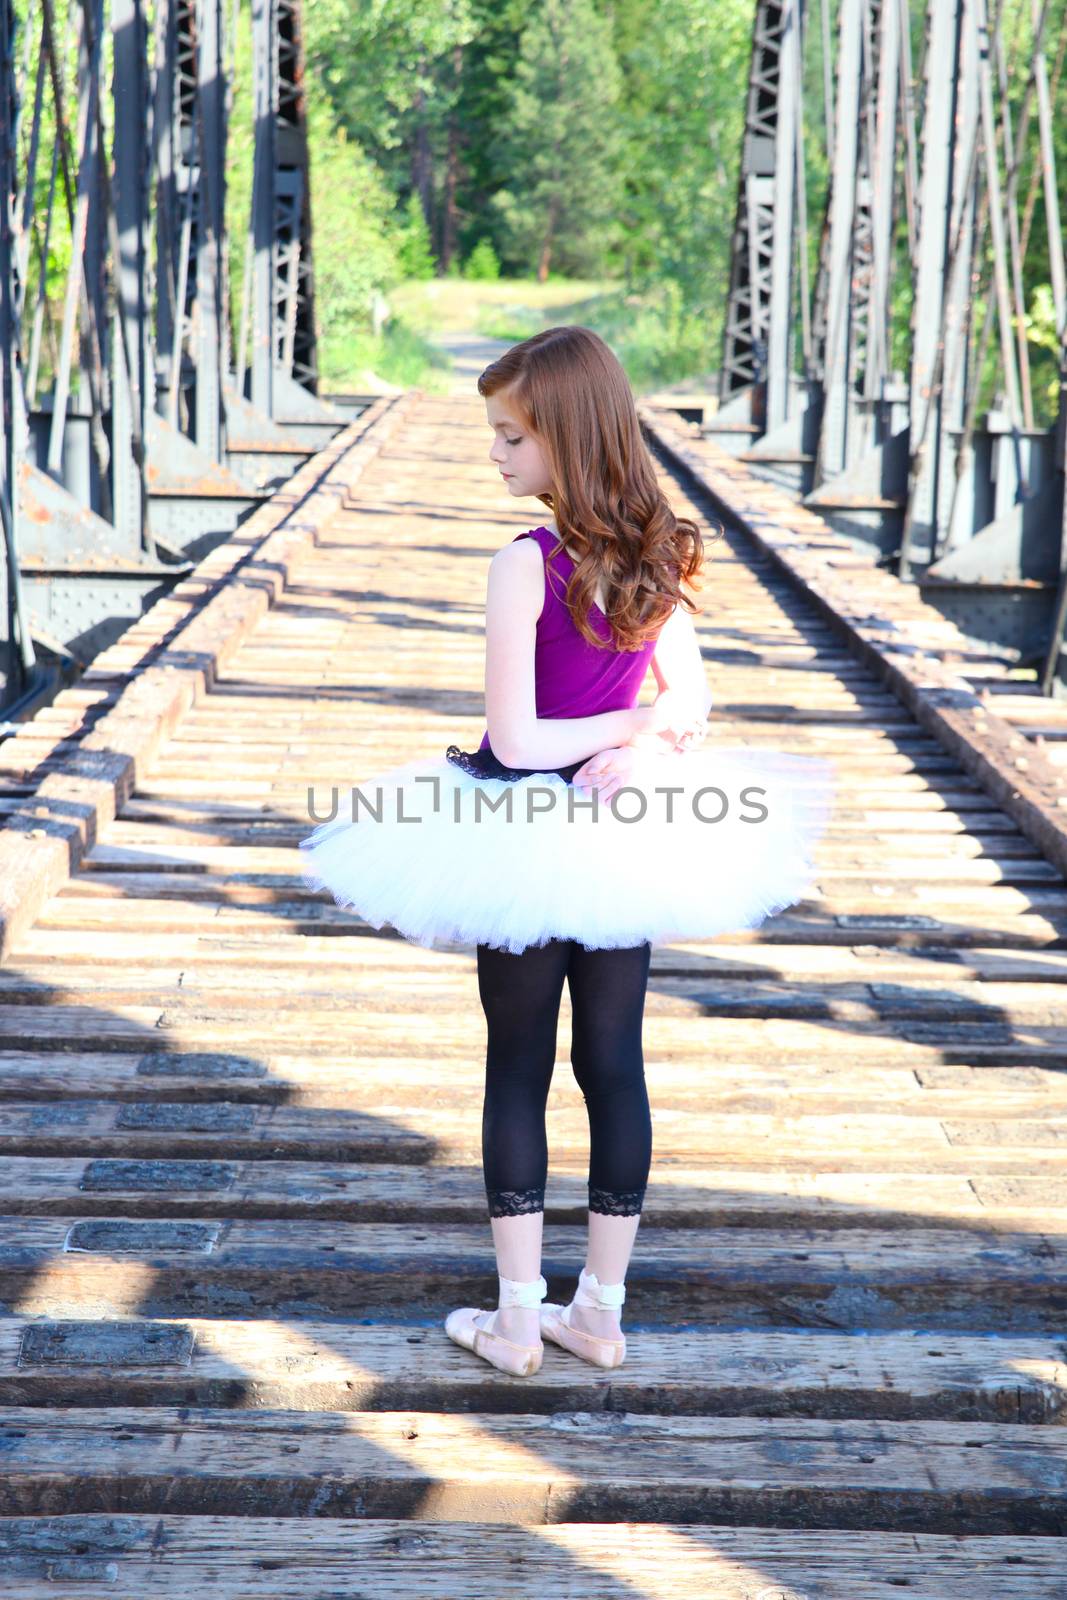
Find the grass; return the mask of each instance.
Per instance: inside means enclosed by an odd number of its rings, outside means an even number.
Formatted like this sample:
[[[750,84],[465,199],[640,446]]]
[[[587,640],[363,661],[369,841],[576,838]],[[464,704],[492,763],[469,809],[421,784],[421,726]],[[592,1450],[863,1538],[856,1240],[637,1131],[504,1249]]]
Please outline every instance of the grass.
[[[486,337],[522,338],[544,326],[563,320],[556,309],[579,298],[594,298],[610,287],[598,282],[549,280],[545,285],[529,279],[503,279],[492,281],[472,281],[448,277],[426,280],[410,280],[390,290],[387,297],[397,314],[423,334],[470,332]]]
[[[367,330],[355,330],[343,338],[324,342],[319,352],[321,377],[326,387],[343,392],[388,392],[394,388],[423,387],[428,393],[443,394],[448,392],[451,359],[405,319],[395,316],[386,321],[379,335]]]
[[[711,387],[719,356],[718,327],[683,309],[669,284],[640,296],[611,281],[505,279],[475,282],[454,278],[405,281],[387,293],[391,315],[379,335],[360,330],[325,344],[320,354],[322,376],[330,388],[356,390],[419,386],[434,394],[448,393],[452,363],[448,354],[435,344],[436,335],[463,333],[515,343],[549,326],[568,324],[587,326],[601,335],[618,356],[638,397],[666,387],[703,391]]]
[[[454,277],[406,282],[391,290],[388,297],[394,312],[421,337],[429,342],[439,332],[465,332],[515,343],[549,326],[571,323],[589,327],[601,335],[619,358],[637,395],[643,395],[664,387],[709,388],[718,365],[721,323],[686,312],[669,284],[643,295],[627,294],[623,286],[611,281],[507,279],[471,282]]]

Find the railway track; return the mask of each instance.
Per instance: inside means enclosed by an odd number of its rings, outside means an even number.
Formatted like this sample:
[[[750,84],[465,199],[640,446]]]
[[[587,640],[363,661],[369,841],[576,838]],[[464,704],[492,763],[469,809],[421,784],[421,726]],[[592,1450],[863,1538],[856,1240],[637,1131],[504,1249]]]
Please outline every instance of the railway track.
[[[479,1161],[483,1029],[469,948],[428,952],[369,928],[302,886],[296,844],[308,832],[308,797],[477,734],[482,723],[482,598],[489,555],[529,521],[530,507],[501,507],[480,403],[413,393],[376,404],[0,751],[0,1573],[10,1600],[187,1595],[504,1597],[566,1595],[569,1600],[883,1600],[904,1590],[926,1600],[1051,1600],[1067,1592],[1067,1073],[1067,842],[1054,762],[981,692],[1004,681],[913,595],[661,411],[643,413],[674,505],[706,519],[712,495],[739,519],[712,551],[698,629],[715,701],[712,736],[831,758],[840,785],[812,896],[756,931],[654,952],[644,1032],[654,1131],[653,1171],[628,1281],[626,1366],[602,1374],[549,1345],[537,1379],[510,1379],[450,1343],[440,1323],[452,1305],[495,1302],[496,1278]],[[586,1117],[568,1065],[570,1011],[564,994],[552,1097],[544,1269],[551,1299],[567,1295],[584,1248]]]

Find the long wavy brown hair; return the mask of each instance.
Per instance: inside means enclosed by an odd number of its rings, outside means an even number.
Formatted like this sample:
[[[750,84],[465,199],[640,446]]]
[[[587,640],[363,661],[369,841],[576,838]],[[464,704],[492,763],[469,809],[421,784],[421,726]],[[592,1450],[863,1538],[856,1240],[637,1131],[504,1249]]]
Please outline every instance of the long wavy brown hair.
[[[702,611],[681,588],[697,579],[705,562],[704,540],[694,520],[675,516],[657,482],[652,457],[643,437],[629,380],[618,359],[600,336],[583,326],[569,325],[548,328],[513,346],[483,371],[476,386],[484,398],[506,389],[522,423],[536,438],[551,474],[552,490],[537,497],[552,510],[563,544],[577,552],[577,564],[567,583],[566,603],[580,634],[596,647],[610,647],[590,626],[588,615],[602,577],[615,649],[634,651],[656,635],[678,602],[694,613]]]

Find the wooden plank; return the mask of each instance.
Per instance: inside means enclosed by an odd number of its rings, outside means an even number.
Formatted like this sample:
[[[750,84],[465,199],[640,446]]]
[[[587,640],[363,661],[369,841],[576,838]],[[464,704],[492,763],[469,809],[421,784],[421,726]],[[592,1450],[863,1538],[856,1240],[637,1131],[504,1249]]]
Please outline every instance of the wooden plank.
[[[832,815],[832,836],[847,837],[852,831],[869,829],[883,838],[905,833],[916,848],[933,847],[933,841],[948,835],[980,851],[983,838],[995,838],[999,849],[1024,849],[1030,854],[1034,849],[1004,812],[979,808],[957,811],[910,803],[907,809],[896,810],[852,804],[848,792],[838,800]],[[209,800],[184,805],[162,796],[155,799],[136,797],[128,800],[120,815],[129,822],[139,819],[164,824],[187,824],[191,816],[200,818],[205,826],[226,826],[216,818]],[[226,821],[293,824],[299,817],[298,807],[286,810],[258,803],[232,803],[227,806]]]
[[[986,928],[1014,914],[1042,914],[1058,924],[1058,937],[1067,918],[1067,892],[1053,885],[1014,886],[1007,883],[966,882],[946,880],[928,885],[920,879],[893,882],[892,876],[840,877],[789,912],[767,920],[765,937],[774,938],[779,928],[796,928],[801,910],[817,911],[820,919],[827,922],[840,915],[869,915],[876,908],[884,914],[936,916],[942,923],[955,923],[979,916],[982,942],[986,942]],[[332,898],[325,892],[301,892],[295,868],[277,874],[246,871],[234,863],[232,872],[213,873],[192,859],[178,867],[161,865],[157,874],[144,870],[144,861],[131,865],[128,882],[121,867],[107,867],[110,893],[118,884],[126,894],[147,893],[154,897],[171,891],[188,900],[220,900],[224,883],[231,901],[291,906],[288,917],[305,921],[321,918],[320,906],[332,908],[324,914],[328,925],[371,931],[354,913],[334,911]]]
[[[877,872],[880,881],[921,880],[925,882],[1060,885],[1061,876],[1024,841],[1007,841],[1005,847],[935,835],[927,841],[889,839],[867,827],[856,830],[856,840],[825,841],[820,852],[819,882],[827,894]],[[143,859],[144,851],[151,848],[161,870],[189,871],[201,865],[205,871],[218,867],[229,852],[240,870],[257,874],[281,873],[287,856],[307,834],[310,826],[306,821],[288,829],[253,824],[240,836],[235,828],[229,841],[221,834],[212,839],[204,829],[195,840],[191,831],[183,844],[178,830],[162,829],[155,843],[145,839],[120,847],[119,839],[91,857],[118,872],[126,861]]]
[[[220,935],[263,937],[279,931],[279,922],[294,936],[355,937],[368,939],[368,948],[359,952],[367,961],[398,960],[430,966],[451,953],[445,946],[424,952],[379,935],[370,941],[367,930],[349,913],[324,900],[286,901],[271,891],[241,885],[238,903],[224,903],[221,893],[213,900],[207,882],[178,875],[97,874],[79,880],[59,895],[37,919],[34,929],[207,931]],[[761,928],[667,946],[667,960],[706,960],[724,944],[776,950],[799,943],[837,947],[851,944],[858,938],[881,948],[942,948],[950,935],[956,950],[979,946],[1006,949],[1045,949],[1062,943],[1067,936],[1067,919],[1022,913],[959,915],[949,924],[932,914],[872,909],[870,902],[862,910],[825,916],[784,911]],[[190,892],[188,900],[178,898],[184,885]],[[469,956],[474,947],[459,947]]]
[[[309,1218],[419,1223],[482,1222],[486,1216],[485,1198],[468,1165],[358,1164],[234,1159],[234,1180],[223,1189],[211,1181],[214,1168],[178,1162],[170,1179],[165,1160],[109,1170],[106,1188],[85,1179],[92,1157],[7,1156],[0,1158],[0,1211],[10,1216],[181,1217]],[[1022,1155],[1017,1164],[1026,1170],[1007,1175],[853,1172],[661,1162],[654,1163],[642,1216],[643,1228],[818,1226],[822,1229],[925,1229],[945,1226],[1056,1234],[1067,1231],[1067,1176],[1033,1173]],[[580,1152],[552,1152],[545,1212],[555,1222],[583,1224],[588,1201],[586,1162]],[[201,1170],[209,1181],[196,1187]]]
[[[550,1343],[537,1382],[522,1385],[521,1409],[538,1413],[569,1409],[664,1416],[688,1415],[926,1419],[1063,1425],[1067,1420],[1067,1368],[1056,1340],[1010,1335],[998,1341],[993,1362],[988,1339],[911,1330],[857,1335],[789,1329],[680,1329],[634,1331],[626,1366],[609,1374],[577,1362]],[[452,1344],[439,1325],[182,1319],[66,1320],[0,1317],[0,1397],[5,1405],[227,1406],[305,1411],[510,1410],[516,1398],[514,1380]]]
[[[907,882],[922,880],[924,884],[944,884],[964,893],[982,885],[1041,884],[1059,898],[1051,903],[1067,903],[1063,880],[1059,872],[1043,859],[1020,860],[1008,857],[999,860],[993,852],[980,856],[898,857],[888,851],[872,859],[871,852],[835,863],[833,853],[828,851],[818,870],[824,898],[832,903],[836,886],[872,882]],[[126,866],[145,871],[145,849],[152,848],[153,870],[210,871],[255,877],[294,878],[299,893],[299,862],[293,858],[299,832],[294,832],[292,846],[282,849],[267,846],[160,843],[154,847],[145,842],[130,846],[110,842],[97,844],[86,856],[84,869],[117,871]]]
[[[98,1175],[111,1170],[108,1160],[281,1158],[356,1162],[405,1161],[421,1163],[470,1159],[480,1150],[481,1126],[474,1107],[457,1107],[445,1089],[422,1105],[382,1103],[370,1109],[253,1104],[221,1100],[100,1102],[95,1100],[0,1101],[0,1155],[85,1155],[94,1159]],[[828,1170],[857,1171],[873,1165],[886,1171],[976,1174],[1017,1170],[1021,1162],[1050,1174],[1067,1172],[1067,1118],[1048,1111],[1042,1117],[986,1120],[912,1115],[800,1112],[700,1111],[681,1106],[655,1104],[652,1110],[653,1137],[664,1161],[704,1159],[743,1167],[824,1165]],[[548,1107],[546,1123],[550,1147],[561,1157],[573,1159],[588,1150],[588,1114],[578,1095],[558,1096]]]
[[[872,827],[863,817],[828,831],[820,847],[820,862],[837,875],[852,875],[863,866],[856,847],[865,846],[868,871],[873,857],[878,858],[878,867],[895,866],[901,876],[940,866],[963,872],[967,864],[981,861],[1008,873],[1027,874],[1027,881],[1057,882],[1059,874],[1018,831],[990,841],[990,836],[947,835],[942,831],[918,838],[907,825],[894,831],[881,826]],[[107,837],[112,845],[159,852],[168,858],[188,860],[188,847],[235,851],[264,850],[271,853],[262,870],[274,869],[274,851],[295,849],[311,827],[307,817],[288,820],[258,817],[234,818],[193,827],[143,820],[112,824]],[[323,795],[323,816],[329,813],[329,796]]]
[[[405,1315],[438,1316],[455,1304],[495,1304],[498,1282],[486,1225],[367,1224],[234,1218],[219,1223],[206,1205],[199,1219],[0,1217],[0,1294],[9,1309],[35,1316],[122,1315],[364,1316],[385,1308]],[[938,1227],[911,1231],[788,1229],[641,1228],[629,1270],[627,1312],[634,1323],[695,1319],[715,1326],[792,1324],[843,1330],[855,1325],[889,1330],[935,1321],[939,1331],[996,1327],[999,1332],[1040,1333],[1059,1331],[1067,1269],[1067,1256],[1057,1236]],[[545,1225],[543,1268],[552,1299],[570,1295],[585,1235],[584,1227]],[[236,1184],[237,1168],[222,1162],[173,1168],[165,1175],[173,1185],[224,1193]],[[472,1193],[482,1185],[481,1173],[471,1169],[467,1177]]]
[[[5,1516],[80,1511],[189,1514],[376,1516],[418,1515],[421,1521],[465,1520],[476,1502],[482,1520],[530,1525],[571,1520],[775,1521],[779,1526],[803,1527],[832,1518],[838,1528],[877,1528],[890,1518],[914,1531],[1062,1535],[1067,1527],[1067,1432],[1023,1423],[1008,1430],[980,1422],[792,1419],[786,1435],[735,1417],[631,1417],[628,1413],[470,1414],[458,1419],[421,1410],[347,1414],[154,1409],[150,1416],[116,1407],[55,1412],[11,1407],[0,1426],[4,1457],[0,1510]]]
[[[729,714],[711,712],[708,740],[722,744],[760,739],[837,752],[849,771],[870,761],[890,763],[895,770],[956,771],[958,764],[933,740],[920,731],[891,699],[877,702],[853,696],[811,698],[798,692],[789,705],[759,706],[750,699],[735,705]],[[218,736],[241,764],[265,764],[268,754],[315,754],[323,732],[339,719],[315,710],[298,722],[272,724],[253,744],[248,737],[254,709],[248,706],[219,729]],[[433,698],[416,682],[411,690],[422,702],[410,712],[398,701],[398,717],[385,738],[437,737],[441,729],[426,705]],[[187,761],[217,754],[216,729],[209,721],[185,723],[181,738],[168,743],[168,759]],[[362,741],[381,740],[381,725],[356,701],[343,727],[357,751]],[[278,651],[279,669],[287,685],[297,678],[290,670],[294,652],[288,644]],[[365,648],[358,658],[336,660],[336,672],[357,677],[366,658]],[[460,716],[478,718],[477,691],[473,686],[455,710]],[[255,671],[255,662],[242,662]],[[321,674],[308,685],[317,686]]]
[[[253,975],[263,970],[329,971],[331,980],[386,975],[405,984],[414,973],[433,973],[442,985],[451,977],[457,982],[457,1004],[465,997],[471,973],[471,957],[454,951],[432,950],[390,940],[364,940],[354,964],[352,947],[334,937],[264,929],[258,937],[250,928],[239,937],[206,924],[178,932],[148,928],[115,929],[108,910],[94,926],[96,937],[87,942],[84,927],[37,925],[13,950],[12,977],[46,967],[51,974],[69,968],[104,968],[122,964],[146,969],[194,961],[199,970],[241,967]],[[1005,954],[1002,948],[926,946],[921,950],[872,944],[792,944],[784,948],[724,941],[704,951],[694,942],[653,948],[649,979],[656,987],[663,978],[703,976],[711,969],[717,982],[769,977],[781,982],[928,979],[933,975],[956,983],[1067,983],[1067,949]]]
[[[927,816],[998,817],[1005,815],[985,793],[954,774],[938,786],[920,785],[909,776],[888,774],[880,781],[853,782],[848,789],[848,811],[853,813],[860,808],[879,816],[913,816],[920,827]],[[250,806],[294,816],[307,815],[307,787],[302,785],[247,778],[227,781],[228,803],[235,807]],[[138,796],[152,803],[203,807],[218,799],[209,779],[203,777],[168,780],[162,776],[148,776],[138,785]],[[425,743],[419,748],[397,752],[397,760],[426,753]],[[382,770],[380,753],[373,769],[368,763],[365,771]]]
[[[92,1097],[102,1101],[226,1101],[320,1109],[356,1107],[370,1113],[384,1106],[430,1107],[446,1098],[453,1108],[479,1109],[484,1091],[484,1068],[478,1059],[457,1060],[450,1068],[447,1089],[442,1087],[439,1069],[426,1059],[361,1056],[358,1081],[354,1081],[349,1057],[243,1057],[233,1052],[88,1052],[0,1051],[0,1101],[62,1102]],[[938,1061],[860,1065],[834,1057],[791,1063],[788,1069],[755,1059],[663,1060],[650,1055],[645,1062],[646,1081],[657,1108],[669,1098],[674,1109],[689,1107],[777,1115],[791,1114],[799,1101],[804,1111],[825,1114],[892,1112],[934,1117],[1020,1117],[1062,1113],[1067,1102],[1067,1077],[1053,1068],[947,1065]],[[549,1103],[563,1105],[576,1097],[569,1061],[553,1076]]]
[[[222,1600],[293,1600],[294,1594],[355,1600],[356,1594],[405,1600],[529,1600],[532,1595],[565,1595],[568,1600],[814,1600],[879,1600],[901,1588],[923,1600],[1061,1600],[1067,1581],[1067,1552],[1059,1537],[850,1530],[631,1522],[557,1522],[532,1526],[486,1521],[412,1521],[408,1518],[196,1517],[137,1515],[122,1513],[0,1518],[0,1571],[9,1600],[40,1600],[45,1591],[86,1600],[103,1591],[112,1600],[186,1600],[190,1592],[210,1593]]]
[[[424,1014],[457,1012],[470,1002],[471,975],[412,970],[395,990],[382,990],[352,961],[338,972],[309,963],[285,969],[244,970],[242,963],[199,965],[194,958],[178,965],[137,968],[106,979],[89,966],[52,963],[45,969],[0,969],[0,1006],[36,1010],[45,1006],[75,1006],[88,1000],[95,1006],[112,1008],[158,1003],[176,1014],[201,1007],[206,999],[229,1011],[246,1010],[260,996],[269,996],[276,1016],[302,1012],[313,999],[321,1016],[375,1008],[376,1015],[403,1012],[416,1003]],[[722,1018],[822,1018],[870,1023],[942,1019],[980,1023],[993,1015],[999,1023],[1053,1027],[1067,1024],[1067,989],[1062,982],[1001,983],[993,979],[976,984],[957,977],[914,976],[908,981],[769,982],[754,976],[745,981],[659,975],[650,983],[644,1011],[649,1022],[702,1014]]]
[[[283,687],[269,725],[256,727],[255,695],[245,699],[236,691],[225,709],[205,702],[177,729],[171,748],[181,747],[181,754],[201,744],[226,745],[241,759],[253,759],[265,749],[284,750],[299,745],[314,749],[325,733],[332,731],[369,737],[373,722],[358,700],[344,702],[343,714],[337,704],[296,699],[287,702]],[[904,728],[892,727],[880,719],[859,727],[821,727],[789,717],[790,705],[806,705],[810,711],[833,704],[816,688],[805,689],[800,682],[787,686],[791,700],[770,719],[747,699],[753,683],[763,684],[770,674],[731,686],[718,662],[713,667],[721,695],[737,702],[730,714],[713,713],[708,726],[724,743],[744,721],[752,738],[782,728],[785,737],[803,742],[815,740],[824,748],[838,750],[845,758],[862,760],[880,754],[937,760],[937,770],[957,770],[935,739],[911,722]],[[433,694],[416,675],[409,689],[397,683],[397,721],[391,725],[391,737],[414,728],[433,735],[437,730]],[[478,714],[476,672],[459,689],[464,716],[473,720]],[[76,724],[76,716],[68,716],[63,723],[41,724],[42,740],[64,730],[67,723]],[[355,680],[366,672],[366,649],[346,669]],[[295,654],[291,642],[279,645],[288,660]],[[326,643],[321,638],[315,648],[321,653]],[[465,670],[456,674],[463,681],[468,677]]]
[[[263,1008],[227,1010],[194,1000],[193,1005],[118,1005],[96,1012],[84,1006],[0,1006],[0,1051],[83,1052],[90,1029],[93,1043],[112,1051],[135,1052],[157,1049],[164,1036],[172,1052],[233,1056],[262,1062],[300,1052],[306,1056],[410,1056],[414,1051],[430,1058],[469,1057],[475,1048],[470,1021],[453,1021],[449,1014],[406,1017],[402,1038],[396,1027],[395,1014],[350,1008],[289,1019],[283,1011],[272,1023],[264,1019]],[[754,1056],[781,1067],[798,1058],[854,1059],[861,1040],[864,1059],[872,1063],[920,1065],[935,1062],[1000,1065],[1045,1065],[1051,1054],[1067,1051],[1067,1028],[955,1019],[871,1021],[855,1016],[842,1021],[830,1016],[814,1021],[760,1017],[723,1018],[716,1020],[716,1051],[740,1063]],[[706,1017],[652,1018],[645,1029],[649,1055],[667,1060],[702,1060],[709,1054]],[[556,1063],[567,1061],[566,1045],[560,1043]]]

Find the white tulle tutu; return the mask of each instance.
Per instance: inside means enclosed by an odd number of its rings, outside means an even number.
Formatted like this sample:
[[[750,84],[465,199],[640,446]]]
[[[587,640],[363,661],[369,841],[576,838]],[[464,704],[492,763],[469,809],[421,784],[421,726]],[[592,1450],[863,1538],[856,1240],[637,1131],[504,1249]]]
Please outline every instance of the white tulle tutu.
[[[833,767],[821,758],[732,746],[643,758],[629,785],[593,809],[593,793],[576,789],[557,773],[537,773],[514,779],[473,775],[443,757],[418,759],[315,798],[332,815],[300,842],[302,879],[312,889],[325,889],[377,930],[388,924],[419,946],[481,943],[514,953],[554,938],[574,939],[592,949],[701,937],[752,927],[802,898],[812,885],[814,852],[832,805]]]

